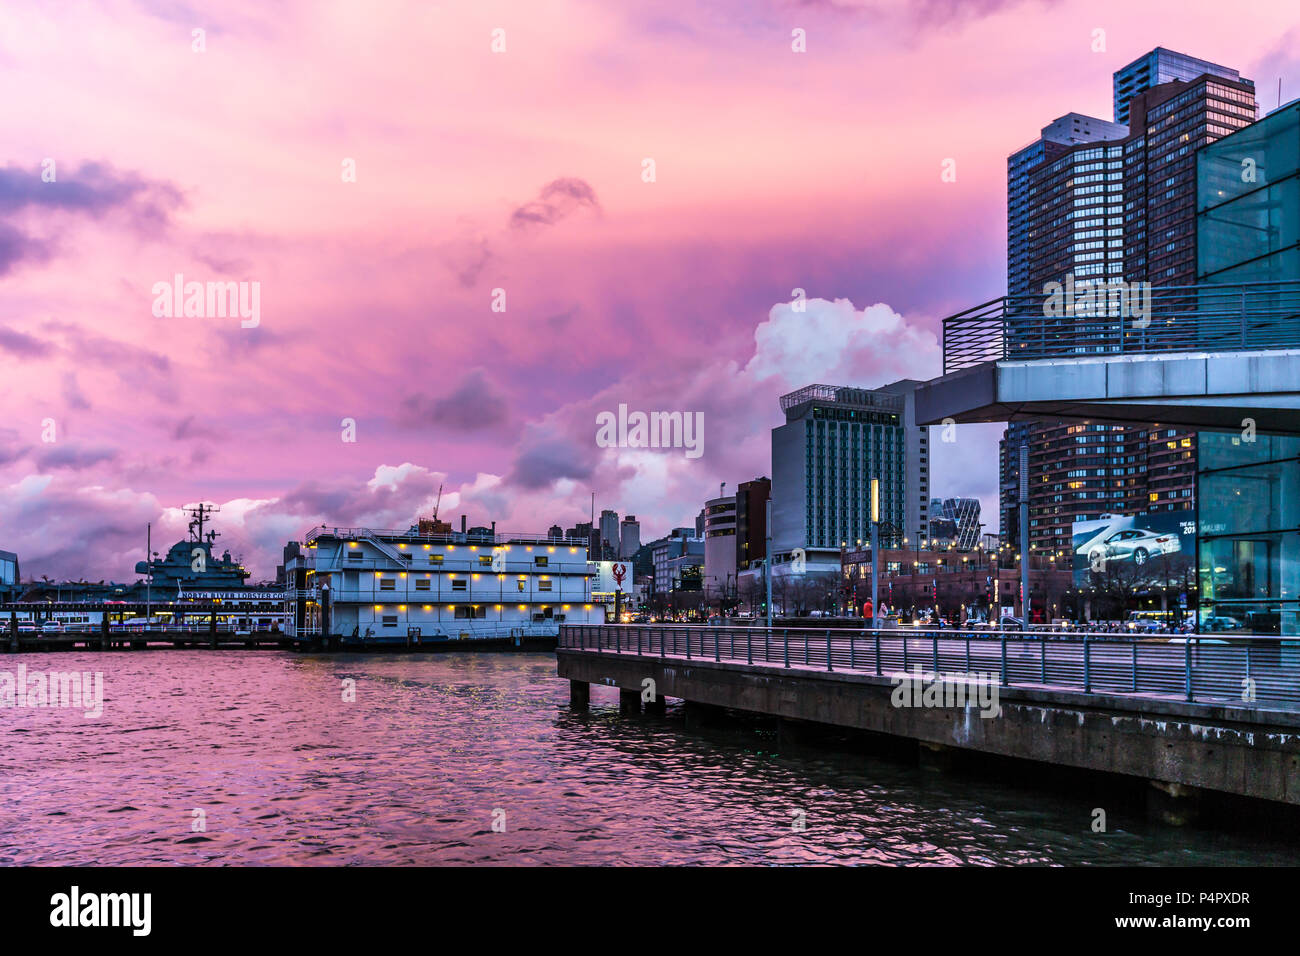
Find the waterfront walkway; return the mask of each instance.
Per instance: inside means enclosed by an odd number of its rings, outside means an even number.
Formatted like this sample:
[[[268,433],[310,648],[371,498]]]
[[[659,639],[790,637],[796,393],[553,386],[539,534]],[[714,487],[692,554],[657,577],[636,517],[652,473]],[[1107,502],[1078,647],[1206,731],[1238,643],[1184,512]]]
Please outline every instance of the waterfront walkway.
[[[1007,632],[909,627],[862,630],[669,625],[563,626],[559,648],[632,655],[773,665],[794,669],[868,674],[887,676],[901,672],[993,674],[1001,686],[1079,691],[1090,693],[1218,704],[1257,704],[1266,709],[1300,710],[1300,640],[1260,637],[1226,639],[1205,635],[1140,637],[1095,633]]]
[[[579,710],[587,706],[591,683],[618,686],[624,712],[663,708],[664,697],[678,698],[697,708],[764,714],[792,724],[811,723],[868,731],[912,740],[932,752],[951,748],[1145,778],[1177,799],[1203,789],[1300,805],[1300,641],[1276,638],[1160,637],[904,628],[875,630],[701,626],[561,625],[556,672],[571,681],[571,701]],[[924,685],[946,682],[967,687],[963,701],[930,704],[918,694]],[[904,673],[918,693],[898,695]],[[982,706],[996,690],[996,706]]]

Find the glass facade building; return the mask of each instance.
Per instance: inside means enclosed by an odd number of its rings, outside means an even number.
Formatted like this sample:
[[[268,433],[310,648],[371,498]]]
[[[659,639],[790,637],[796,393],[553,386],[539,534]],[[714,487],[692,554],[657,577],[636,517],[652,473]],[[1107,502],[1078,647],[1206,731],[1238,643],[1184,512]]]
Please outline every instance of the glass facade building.
[[[1197,176],[1198,281],[1209,283],[1273,282],[1300,278],[1300,99],[1280,108],[1258,122],[1211,144],[1198,153]]]
[[[1201,629],[1300,636],[1300,436],[1256,434],[1244,426],[1241,432],[1201,432],[1198,477],[1199,520],[1198,565]],[[1254,124],[1206,146],[1197,156],[1197,273],[1202,284],[1300,281],[1300,101],[1293,101]]]
[[[1300,436],[1271,436],[1246,433],[1202,432],[1200,436],[1200,467],[1198,475],[1199,518],[1198,527],[1199,630],[1300,636]]]

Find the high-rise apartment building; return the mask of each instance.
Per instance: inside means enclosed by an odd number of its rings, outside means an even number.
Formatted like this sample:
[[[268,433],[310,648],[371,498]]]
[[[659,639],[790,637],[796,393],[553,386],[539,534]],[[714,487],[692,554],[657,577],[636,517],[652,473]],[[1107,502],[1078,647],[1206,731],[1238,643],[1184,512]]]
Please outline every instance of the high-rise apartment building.
[[[928,428],[916,424],[914,401],[915,381],[905,380],[875,389],[811,385],[781,397],[786,423],[772,430],[772,528],[774,564],[787,560],[795,548],[803,548],[807,562],[828,562],[837,567],[841,548],[870,538],[870,480],[879,479],[882,531],[894,538],[924,538],[928,532],[929,480]]]
[[[1196,283],[1196,214],[1197,210],[1196,151],[1254,122],[1257,113],[1252,81],[1204,75],[1189,81],[1176,80],[1137,94],[1130,103],[1131,134],[1124,144],[1124,279],[1129,282],[1150,282],[1154,286],[1190,286]]]
[[[1092,156],[1072,158],[1059,170],[1055,181],[1041,182],[1042,170],[1073,152],[1073,147],[1119,140],[1128,134],[1126,126],[1071,112],[1043,128],[1036,140],[1016,151],[1008,159],[1008,267],[1008,294],[1015,295],[1041,290],[1042,283],[1065,273],[1071,263],[1061,263],[1055,272],[1044,278],[1043,273],[1048,268],[1037,251],[1046,245],[1040,238],[1040,231],[1044,226],[1044,214],[1039,210],[1045,205],[1058,210],[1073,198],[1061,189],[1061,181],[1070,177],[1076,162],[1081,165],[1097,162]],[[1085,193],[1082,182],[1079,195],[1105,199],[1106,190],[1088,189]],[[1077,217],[1071,216],[1069,220],[1049,221],[1045,224],[1060,231]],[[1079,175],[1095,175],[1096,170],[1080,170]],[[1031,252],[1038,261],[1031,265]]]
[[[1008,161],[1008,292],[1012,295],[1042,295],[1046,283],[1086,280],[1189,286],[1196,281],[1196,150],[1254,121],[1254,86],[1234,70],[1159,48],[1114,74],[1116,118],[1124,127],[1095,120],[1074,130],[1074,113],[1045,128],[1039,141],[1012,154]],[[1196,433],[1149,424],[1125,425],[1037,421],[1012,424],[1001,443],[1000,494],[1002,540],[1018,544],[1018,457],[1020,444],[1030,445],[1030,539],[1035,549],[1068,553],[1072,522],[1106,515],[1195,508]],[[1027,322],[1032,306],[1021,301]]]
[[[1130,124],[1130,101],[1142,91],[1173,81],[1190,81],[1204,74],[1232,80],[1239,80],[1240,76],[1237,70],[1160,47],[1158,47],[1113,74],[1114,121],[1119,124]]]

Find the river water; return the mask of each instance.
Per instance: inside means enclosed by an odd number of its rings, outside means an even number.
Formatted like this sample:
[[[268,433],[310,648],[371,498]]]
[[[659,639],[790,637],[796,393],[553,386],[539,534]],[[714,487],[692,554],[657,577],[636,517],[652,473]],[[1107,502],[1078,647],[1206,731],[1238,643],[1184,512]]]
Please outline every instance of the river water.
[[[679,711],[670,705],[667,717],[619,716],[616,689],[594,686],[589,714],[569,713],[567,682],[556,679],[554,658],[544,654],[298,655],[278,651],[167,651],[31,654],[0,658],[0,670],[103,672],[103,715],[88,719],[80,709],[0,708],[0,864],[792,864],[819,863],[951,864],[1300,864],[1300,840],[1282,844],[1255,833],[1166,828],[1146,823],[1139,808],[1111,807],[1104,835],[1090,829],[1098,797],[1078,792],[933,771],[882,757],[779,745],[775,734],[761,729],[688,731]],[[346,701],[347,681],[355,681],[355,701]]]

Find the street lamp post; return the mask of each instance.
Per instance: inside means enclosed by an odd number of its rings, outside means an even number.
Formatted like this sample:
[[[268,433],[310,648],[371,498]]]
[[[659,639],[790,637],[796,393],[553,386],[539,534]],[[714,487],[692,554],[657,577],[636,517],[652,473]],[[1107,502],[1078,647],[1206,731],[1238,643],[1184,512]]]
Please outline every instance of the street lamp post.
[[[1021,554],[1022,625],[1027,629],[1030,621],[1029,568],[1029,444],[1022,444],[1019,449],[1019,507]]]
[[[878,591],[879,569],[879,480],[873,477],[870,482],[870,529],[872,564],[871,597],[872,613],[870,626],[874,628],[878,617]]]
[[[766,526],[766,543],[764,561],[764,571],[766,594],[766,611],[767,627],[770,631],[772,627],[772,575],[771,571],[772,557],[772,505],[770,496],[766,502],[765,522]]]

